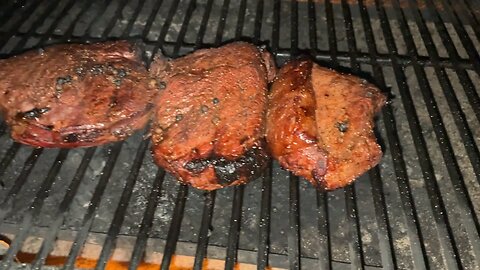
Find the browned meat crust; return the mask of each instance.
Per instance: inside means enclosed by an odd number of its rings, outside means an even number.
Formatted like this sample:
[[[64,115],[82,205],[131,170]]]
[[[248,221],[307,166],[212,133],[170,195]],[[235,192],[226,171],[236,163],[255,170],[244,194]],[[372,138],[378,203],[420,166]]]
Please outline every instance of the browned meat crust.
[[[273,83],[269,99],[269,108],[267,116],[267,141],[273,157],[277,159],[283,167],[307,179],[315,186],[328,190],[344,187],[379,162],[382,152],[373,133],[373,117],[385,103],[386,99],[377,88],[363,80],[353,76],[340,73],[321,67],[309,60],[288,62],[280,71],[277,80]]]
[[[151,73],[164,81],[159,83],[166,89],[157,97],[155,119],[152,129],[153,153],[156,163],[174,175],[181,181],[200,189],[212,190],[227,186],[242,184],[257,176],[263,168],[268,158],[263,140],[267,99],[267,82],[275,76],[275,66],[269,53],[247,43],[235,42],[218,48],[201,50],[169,62],[158,59],[152,64]]]
[[[74,44],[55,45],[42,49],[31,51],[0,61],[0,109],[6,121],[10,126],[13,139],[26,144],[42,147],[69,147],[92,146],[124,139],[135,131],[145,126],[152,110],[152,100],[158,89],[154,80],[149,79],[149,75],[142,63],[133,45],[125,41],[92,44],[88,45]]]

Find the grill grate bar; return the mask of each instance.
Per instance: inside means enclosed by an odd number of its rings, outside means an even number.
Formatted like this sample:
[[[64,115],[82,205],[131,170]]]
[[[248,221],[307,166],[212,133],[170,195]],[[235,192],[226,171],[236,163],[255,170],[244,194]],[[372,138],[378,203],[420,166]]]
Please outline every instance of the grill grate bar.
[[[333,15],[333,9],[332,4],[330,0],[325,0],[325,7],[326,19],[328,35],[329,51],[329,57],[332,63],[333,67],[336,67],[338,62],[338,57],[337,40]],[[349,62],[350,60],[348,56],[347,55],[346,58]]]
[[[139,15],[145,4],[145,1],[147,0],[140,0],[132,15],[132,18],[128,23],[121,35],[121,37],[126,38],[129,36],[132,31],[134,24],[136,21]]]
[[[10,37],[14,36],[15,32],[22,26],[24,22],[28,20],[33,13],[33,12],[40,4],[44,2],[45,1],[35,1],[34,3],[30,5],[28,9],[23,12],[19,17],[20,17],[17,22],[13,25],[12,25],[10,29],[0,35],[0,37],[4,37],[0,39],[0,48],[2,48],[6,45],[10,38]],[[13,11],[11,14],[13,15]]]
[[[361,240],[359,219],[358,219],[356,202],[355,197],[355,185],[353,185],[346,187],[344,192],[345,196],[346,208],[346,218],[349,225],[348,234],[350,239],[349,244],[349,248],[351,263],[352,268],[359,269],[364,269],[365,262],[363,253]]]
[[[446,214],[446,210],[441,195],[428,151],[426,145],[425,140],[422,135],[422,129],[415,110],[412,97],[409,89],[407,85],[399,82],[407,81],[405,74],[400,66],[394,62],[394,71],[398,84],[402,101],[405,107],[407,118],[416,150],[419,157],[419,161],[432,209],[434,215],[437,233],[443,253],[443,256],[448,264],[449,268],[453,268],[460,267],[460,258],[455,243],[448,218]],[[387,46],[391,52],[396,51],[393,34],[390,30],[390,26],[385,14],[385,10],[377,5],[377,9],[379,14]],[[414,65],[419,69],[418,64]]]
[[[288,239],[288,247],[289,269],[301,269],[300,250],[300,236],[299,228],[300,230],[299,211],[299,184],[299,180],[297,176],[290,174],[290,178],[289,205],[289,227],[287,239]]]
[[[16,155],[21,145],[18,143],[14,142],[7,151],[2,159],[0,163],[0,187],[4,188],[3,176],[6,170]]]
[[[331,251],[331,245],[329,229],[328,199],[328,193],[321,191],[317,191],[317,198],[318,220],[318,227],[319,249],[319,268],[322,270],[327,270],[332,268]]]
[[[225,269],[233,270],[237,259],[238,247],[240,229],[241,225],[242,209],[244,191],[245,187],[242,185],[243,186],[236,186],[234,190],[233,200],[232,205],[232,210],[229,229],[226,256]]]
[[[272,44],[271,46],[274,53],[278,51],[279,47],[280,27],[280,16],[281,4],[280,0],[274,0],[273,12],[273,16],[272,37]]]
[[[6,23],[14,14],[14,11],[18,9],[19,8],[26,8],[22,6],[22,5],[26,4],[22,1],[16,1],[13,3],[8,7],[7,7],[1,11],[0,16],[0,25],[2,25]]]
[[[363,269],[365,264],[361,240],[360,228],[357,210],[355,192],[355,184],[345,187],[344,191],[346,208],[346,218],[349,225],[348,234],[350,239],[349,244],[350,257],[352,268],[359,269]],[[347,38],[348,47],[351,63],[350,63],[353,73],[360,73],[360,66],[357,60],[356,61],[357,50],[355,42],[355,34],[353,29],[353,25],[350,8],[348,4],[345,0],[342,0],[341,3]]]
[[[235,32],[235,36],[237,39],[241,37],[242,36],[243,28],[245,20],[246,8],[246,0],[241,0],[240,4],[239,9],[237,20],[237,26]]]
[[[262,184],[262,194],[260,210],[259,223],[259,231],[257,259],[257,269],[266,269],[269,263],[270,237],[271,210],[272,190],[272,162],[269,160],[267,168],[263,175]]]
[[[394,251],[394,246],[392,238],[391,227],[389,222],[387,209],[385,199],[380,172],[378,165],[370,170],[369,175],[371,183],[371,189],[375,211],[377,230],[379,245],[381,251],[381,255],[382,267],[385,269],[397,269],[397,263]]]
[[[447,3],[449,7],[454,9],[455,18],[456,17],[460,27],[461,27],[462,24],[459,17],[461,16],[465,16],[466,14],[466,19],[470,25],[478,40],[479,38],[480,40],[480,26],[476,18],[472,15],[472,11],[471,10],[469,11],[464,2],[465,1],[455,1],[455,4],[452,3],[452,1],[448,0]]]
[[[156,176],[152,186],[152,190],[150,193],[145,211],[139,231],[137,235],[137,239],[130,259],[129,270],[137,269],[140,262],[143,256],[147,242],[149,234],[151,231],[153,224],[154,216],[162,189],[161,188],[164,181],[165,176],[165,172],[163,169],[159,169]]]
[[[467,189],[457,162],[455,156],[454,152],[443,123],[439,112],[435,104],[433,104],[426,102],[428,111],[434,126],[434,131],[436,135],[438,143],[441,145],[440,149],[446,165],[457,199],[457,203],[463,206],[459,209],[462,211],[463,223],[466,229],[470,239],[472,239],[471,243],[474,247],[474,251],[477,257],[480,257],[478,251],[480,250],[478,238],[479,224],[473,208],[472,202],[470,201]],[[433,101],[433,95],[429,86],[424,70],[420,67],[415,65],[417,75],[425,101]],[[414,48],[413,39],[409,38],[411,34],[408,30],[401,27],[405,30],[402,33],[405,39],[407,47]],[[397,11],[397,17],[402,25],[406,25],[404,14]],[[398,6],[398,4],[395,0],[394,5]]]
[[[163,3],[163,0],[160,0],[156,1],[151,13],[150,14],[146,22],[145,27],[142,32],[141,37],[147,37],[155,20],[155,18],[159,11]],[[156,42],[160,41],[159,40],[158,38]],[[154,51],[153,54],[155,53]]]
[[[107,151],[107,159],[106,163],[103,168],[101,176],[98,182],[86,213],[82,221],[82,227],[79,231],[71,248],[67,259],[64,266],[64,269],[73,269],[76,259],[87,238],[87,237],[95,216],[95,213],[99,205],[107,185],[110,179],[111,174],[113,170],[117,159],[122,147],[123,142],[117,142],[110,146]]]
[[[188,193],[188,186],[184,185],[180,185],[178,191],[174,209],[172,218],[167,237],[162,260],[161,267],[162,270],[168,270],[170,267],[171,260],[176,247],[180,231],[185,205],[186,200]]]
[[[195,256],[193,269],[198,270],[202,269],[205,257],[206,257],[209,235],[211,231],[211,224],[213,213],[215,203],[216,191],[205,192],[205,198],[203,212],[202,216],[201,223]]]
[[[468,9],[467,4],[463,1],[455,1],[455,5],[450,1],[448,1],[449,6],[454,8],[456,12],[454,13],[458,14],[467,15],[466,18],[471,27],[474,32],[477,39],[480,39],[480,25],[478,21],[474,16],[472,12],[472,10]]]
[[[163,45],[163,41],[164,41],[170,27],[172,23],[172,21],[178,7],[178,5],[180,1],[174,1],[170,8],[160,33],[157,39],[157,43],[155,47],[153,48],[152,53],[152,57],[156,54],[159,48],[158,46],[159,46]],[[178,47],[179,42],[177,42],[173,45],[175,45],[175,51],[179,52],[178,51]],[[173,53],[174,56],[177,56],[177,53]]]
[[[191,18],[194,11],[196,7],[196,0],[191,0],[188,6],[180,31],[176,42],[178,45],[174,47],[173,55],[178,55],[181,46],[179,45],[184,39]]]
[[[53,14],[55,10],[59,5],[60,1],[52,1],[50,5],[45,10],[39,18],[33,22],[31,27],[30,28],[26,33],[22,40],[17,43],[16,47],[17,49],[22,48],[24,48],[28,40],[36,30],[44,24],[47,19],[49,15]],[[67,11],[74,3],[74,1],[70,1],[64,8],[61,13],[59,12],[56,18],[54,24],[53,22],[48,30],[48,32],[53,32],[56,25],[61,18],[61,14]]]
[[[349,5],[346,1],[347,0],[341,0],[341,3],[344,21],[346,33],[348,49],[348,52],[350,61],[350,65],[353,72],[354,73],[359,73],[360,71],[360,65],[358,61],[357,62],[357,57],[358,51],[356,47],[355,34],[353,27],[352,17]]]
[[[102,16],[105,12],[106,11],[108,6],[111,4],[112,0],[108,0],[107,2],[102,2],[101,8],[98,8],[97,12],[96,10],[96,15],[93,20],[89,23],[89,25],[86,29],[83,36],[84,38],[92,35],[90,35],[90,34],[93,28],[103,16]],[[105,36],[103,34],[102,37],[99,39],[104,39]]]
[[[107,36],[108,33],[111,33],[117,22],[120,20],[121,16],[121,12],[126,5],[127,4],[127,0],[122,0],[116,9],[114,15],[107,25],[107,26],[104,30],[101,36],[103,37]]]
[[[7,129],[7,125],[6,123],[2,121],[2,123],[0,123],[0,136],[1,136],[5,133]]]
[[[131,166],[130,172],[126,180],[126,183],[122,193],[117,207],[109,229],[107,233],[107,237],[104,243],[103,242],[103,247],[96,265],[96,269],[103,269],[111,255],[116,244],[116,240],[121,228],[122,223],[123,223],[129,202],[141,167],[149,144],[149,140],[142,140],[136,154]],[[147,126],[147,133],[149,129]]]
[[[205,11],[200,24],[200,29],[199,27],[197,38],[195,42],[195,47],[198,48],[200,47],[203,41],[208,23],[208,22],[211,12],[213,4],[213,0],[208,0]]]
[[[35,148],[31,153],[25,162],[21,172],[17,179],[16,179],[14,184],[0,205],[0,224],[3,223],[4,219],[7,214],[10,215],[14,210],[13,200],[14,198],[22,188],[26,182],[29,175],[31,171],[35,165],[39,157],[43,151],[43,148]]]
[[[85,1],[80,11],[71,23],[63,35],[57,35],[64,41],[70,40],[71,36],[72,37],[74,29],[78,22],[84,15],[89,9],[92,6],[93,2],[94,1]],[[49,37],[54,36],[56,35],[52,33]],[[84,34],[87,35],[87,33]]]
[[[258,1],[257,5],[256,14],[254,25],[254,33],[253,40],[256,42],[258,42],[261,36],[262,23],[264,7],[264,2],[262,1]]]
[[[290,42],[291,55],[292,59],[296,54],[298,50],[298,2],[296,1],[291,1],[291,11],[290,34],[291,44]]]
[[[480,99],[478,94],[476,91],[470,78],[467,74],[465,70],[461,69],[457,66],[460,58],[456,50],[445,26],[442,22],[440,16],[437,12],[433,12],[434,16],[434,21],[444,45],[445,45],[447,51],[450,56],[456,72],[467,96],[470,104],[472,108],[476,108],[480,107]],[[463,28],[459,26],[458,17],[457,19],[455,15],[455,20],[451,19],[454,23],[455,28],[460,36],[467,34]],[[480,110],[473,110],[476,116],[478,121],[480,121]],[[474,50],[476,51],[474,47],[465,47],[466,51]],[[480,66],[480,63],[478,63],[474,60],[471,60],[478,65],[474,66],[479,73],[477,66]],[[435,64],[437,57],[432,57],[434,64]],[[429,9],[431,10],[434,8],[430,4]],[[463,32],[459,32],[459,30],[463,30]]]
[[[76,1],[73,0],[68,2],[68,3],[59,14],[55,19],[53,23],[51,24],[49,28],[43,36],[38,43],[39,44],[44,44],[45,41],[52,35],[55,30],[55,29],[62,18],[61,14],[64,14],[73,7]],[[18,44],[17,43],[17,48],[20,47],[24,47],[24,46],[28,39],[24,36],[23,42]]]
[[[87,170],[90,162],[97,148],[93,147],[86,149],[81,162],[69,186],[68,187],[64,197],[61,202],[59,207],[54,216],[56,217],[49,228],[48,232],[45,237],[40,249],[32,263],[32,269],[40,269],[44,263],[46,258],[52,249],[54,244],[55,238],[65,218],[65,214],[68,210],[72,202],[72,198],[74,197]]]
[[[443,0],[441,2],[444,8],[446,15],[449,20],[453,25],[461,42],[470,58],[477,72],[480,73],[480,58],[475,47],[470,38],[464,27],[462,27],[458,16],[454,11],[453,7]],[[428,9],[434,14],[433,19],[441,23],[441,18],[434,4],[431,0],[426,1]],[[440,37],[445,40],[451,40],[449,35],[445,28],[445,26],[442,22],[442,24],[438,24],[442,30]],[[456,59],[458,55],[455,50],[449,50],[449,56]],[[449,47],[454,48],[453,42],[449,43],[444,42],[444,44],[447,48]]]
[[[215,41],[215,46],[219,46],[222,41],[223,36],[226,22],[226,18],[228,14],[229,4],[230,4],[230,0],[224,0],[223,6],[222,6],[220,19],[218,25]]]
[[[309,40],[310,48],[314,50],[318,48],[317,43],[317,31],[316,24],[315,5],[313,1],[314,0],[308,0],[308,15],[309,35]]]
[[[464,5],[466,10],[467,10],[469,14],[472,19],[477,25],[480,24],[480,19],[476,16],[475,11],[477,9],[472,8],[472,6],[469,1],[461,1]]]
[[[396,131],[396,123],[391,104],[387,104],[382,111],[383,118],[391,153],[398,186],[408,234],[411,244],[410,246],[412,253],[414,265],[416,269],[428,269],[428,262],[422,235],[420,230],[418,218],[414,204],[413,197],[408,181],[405,162],[403,158],[402,151],[398,135]],[[383,73],[375,58],[377,54],[373,32],[363,1],[359,1],[359,4],[366,41],[368,46],[368,50],[371,55],[371,65],[373,69],[375,81],[381,89],[386,89]]]
[[[438,236],[443,253],[442,256],[446,259],[449,268],[455,269],[460,263],[458,253],[450,226],[446,214],[445,206],[442,201],[439,188],[437,184],[436,179],[427,149],[421,133],[421,129],[418,123],[418,119],[408,87],[404,82],[407,80],[402,70],[397,64],[393,66],[398,85],[407,116],[408,121],[412,131],[412,135],[419,159],[425,181],[425,184],[433,213],[437,222],[436,227]],[[379,15],[381,18],[381,25],[388,48],[392,53],[396,51],[395,45],[388,21],[383,10]],[[370,26],[366,24],[367,20],[367,14],[363,14],[365,27],[371,32]],[[367,11],[363,5],[361,8],[362,14]],[[379,68],[379,77],[383,77]],[[380,82],[385,85],[383,78]]]
[[[452,112],[453,117],[465,146],[466,152],[470,159],[478,182],[480,183],[480,154],[475,142],[465,115],[462,110],[459,102],[456,96],[450,81],[444,69],[435,64],[438,58],[438,53],[435,48],[433,42],[427,32],[423,33],[422,30],[426,29],[425,22],[418,10],[414,10],[414,14],[422,34],[423,39],[434,64],[434,68],[441,85],[449,107]],[[447,31],[444,26],[438,13],[434,12],[433,20],[450,54],[452,54],[452,60],[455,61],[455,55],[452,51],[456,49],[448,42],[453,42],[449,37]],[[465,82],[461,82],[465,89],[470,88],[465,86]],[[477,109],[473,111],[477,111],[476,115],[480,114]],[[480,102],[477,94],[477,103]],[[472,90],[476,93],[475,89],[471,86]],[[478,61],[478,65],[480,66],[480,61]],[[476,73],[480,72],[479,68]],[[473,62],[477,62],[474,58]],[[468,77],[465,73],[464,76]]]
[[[434,65],[430,58],[425,56],[419,56],[415,59],[413,59],[409,56],[401,55],[394,55],[398,62],[405,66],[411,65],[414,60],[423,66],[432,66]],[[182,49],[189,51],[193,50],[196,47],[194,43],[183,42],[179,43],[167,41],[166,40],[161,43],[168,47],[178,46]],[[317,60],[329,61],[332,59],[329,50],[310,50],[313,57]],[[94,37],[86,35],[81,37],[75,36],[68,39],[71,42],[84,42],[86,39],[92,42],[104,41],[105,38]],[[391,65],[391,59],[389,55],[385,54],[377,54],[377,62],[382,65]],[[455,67],[450,58],[440,57],[437,64],[442,67],[449,68],[453,68]],[[367,53],[358,52],[357,61],[360,63],[365,63],[367,64],[371,62],[371,56]],[[348,52],[341,52],[337,51],[335,57],[340,62],[350,62]],[[290,49],[279,48],[275,53],[275,55],[281,58],[286,58],[290,57]],[[462,69],[473,69],[473,64],[468,60],[460,59],[457,66]],[[137,35],[128,37],[133,39],[137,38],[142,40],[146,45],[157,45],[159,41],[155,41],[143,38],[139,35]],[[29,37],[36,37],[41,38],[45,35],[36,33],[32,33]],[[65,35],[56,34],[52,34],[51,38],[64,38]],[[26,33],[15,33],[14,36],[21,37],[26,36]],[[11,54],[0,54],[0,58],[8,57]],[[5,35],[4,32],[0,31],[0,36]],[[212,44],[201,44],[201,46],[207,46]],[[257,5],[263,9],[263,4]],[[17,53],[20,51],[12,51],[12,53]]]
[[[59,151],[59,152],[46,178],[43,182],[41,186],[36,194],[34,199],[31,205],[25,213],[22,218],[22,222],[18,228],[18,232],[6,253],[2,259],[1,268],[5,269],[9,269],[13,261],[15,255],[20,249],[22,244],[27,237],[29,232],[32,227],[34,220],[38,216],[43,205],[44,200],[48,197],[50,189],[56,179],[57,176],[63,163],[67,157],[69,150],[67,149],[63,149]]]

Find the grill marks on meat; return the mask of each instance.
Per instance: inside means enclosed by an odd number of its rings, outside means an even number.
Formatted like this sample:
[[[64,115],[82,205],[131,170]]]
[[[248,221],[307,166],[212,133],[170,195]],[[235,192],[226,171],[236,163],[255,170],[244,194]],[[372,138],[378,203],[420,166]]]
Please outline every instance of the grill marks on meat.
[[[133,45],[125,41],[120,41],[86,45],[76,44],[54,45],[41,50],[35,50],[0,61],[0,109],[11,129],[11,135],[17,141],[39,147],[69,147],[92,146],[123,139],[145,126],[152,110],[152,99],[159,89],[155,81],[151,80]]]
[[[339,188],[348,185],[356,178],[378,163],[382,155],[381,147],[377,144],[373,131],[373,117],[385,103],[385,97],[377,88],[363,80],[350,75],[342,74],[319,66],[309,60],[288,62],[280,71],[277,80],[273,83],[269,99],[270,103],[267,118],[267,141],[273,157],[277,159],[283,167],[307,179],[315,186],[328,190]]]
[[[158,83],[166,88],[157,96],[155,121],[152,127],[153,152],[156,163],[174,175],[181,181],[197,188],[209,190],[245,183],[259,174],[263,168],[268,158],[263,141],[267,100],[267,82],[275,76],[275,66],[269,53],[247,43],[235,42],[219,48],[200,50],[181,58],[168,62],[157,58],[152,65],[151,73],[162,81]]]

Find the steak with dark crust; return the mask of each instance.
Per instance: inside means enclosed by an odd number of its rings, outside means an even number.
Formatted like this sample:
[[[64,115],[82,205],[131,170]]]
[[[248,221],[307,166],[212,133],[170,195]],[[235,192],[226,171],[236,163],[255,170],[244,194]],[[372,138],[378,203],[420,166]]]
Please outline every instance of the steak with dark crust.
[[[0,111],[10,127],[12,138],[22,143],[40,147],[68,147],[92,146],[125,139],[135,131],[145,126],[152,110],[152,100],[158,89],[155,80],[149,79],[149,75],[136,50],[135,46],[125,41],[117,41],[87,45],[75,44],[52,45],[44,49],[34,50],[0,61]]]
[[[310,181],[313,185],[323,189],[330,190],[346,186],[379,162],[382,152],[373,133],[374,116],[381,108],[385,104],[386,98],[377,88],[363,80],[354,76],[340,73],[321,67],[309,60],[297,60],[287,64],[281,69],[275,82],[273,83],[269,97],[269,109],[267,115],[267,133],[266,137],[272,156],[277,159],[284,168]]]
[[[264,138],[265,118],[267,106],[267,83],[275,76],[275,65],[269,53],[250,44],[242,42],[236,42],[218,48],[198,50],[186,56],[168,62],[157,58],[152,65],[151,74],[160,80],[159,84],[165,88],[157,98],[155,118],[152,128],[153,153],[156,163],[174,175],[182,182],[200,189],[212,190],[227,186],[243,184],[258,176],[264,167],[268,158],[265,148]]]

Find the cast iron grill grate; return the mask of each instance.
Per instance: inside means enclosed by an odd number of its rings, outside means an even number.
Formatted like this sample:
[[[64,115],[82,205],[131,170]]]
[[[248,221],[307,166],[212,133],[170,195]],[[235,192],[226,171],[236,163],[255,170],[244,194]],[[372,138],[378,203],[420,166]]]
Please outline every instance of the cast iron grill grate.
[[[227,41],[243,39],[268,46],[275,55],[279,64],[301,53],[308,53],[327,66],[352,72],[369,79],[391,96],[391,101],[377,120],[377,131],[385,151],[383,162],[348,188],[328,193],[317,192],[305,182],[281,170],[274,161],[260,178],[245,186],[204,193],[181,185],[154,165],[149,153],[149,141],[138,134],[126,141],[95,148],[66,150],[52,149],[34,149],[11,142],[4,122],[0,126],[0,234],[9,239],[9,247],[2,251],[1,269],[26,263],[34,268],[60,263],[66,270],[79,266],[77,258],[95,259],[98,270],[104,268],[108,260],[127,261],[131,270],[143,262],[157,263],[165,270],[174,260],[173,254],[191,256],[194,269],[201,269],[205,258],[223,260],[226,269],[233,269],[236,262],[293,269],[367,268],[406,269],[476,269],[480,267],[480,243],[478,218],[480,211],[480,106],[479,93],[480,3],[469,0],[342,1],[180,0],[43,1],[6,1],[0,10],[0,57],[6,57],[27,49],[61,42],[91,42],[116,38],[141,39],[145,45],[146,62],[159,50],[173,58],[198,48],[219,45]]]

